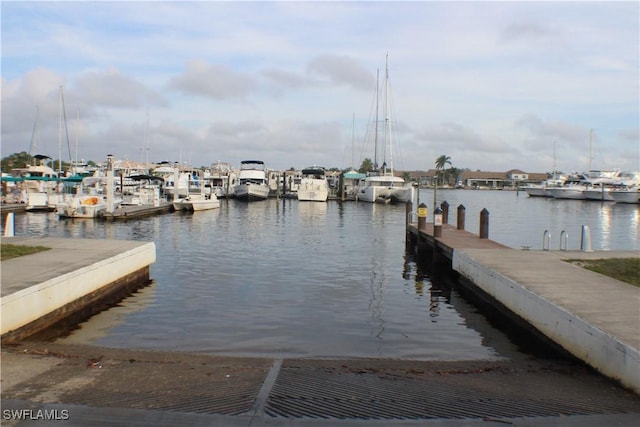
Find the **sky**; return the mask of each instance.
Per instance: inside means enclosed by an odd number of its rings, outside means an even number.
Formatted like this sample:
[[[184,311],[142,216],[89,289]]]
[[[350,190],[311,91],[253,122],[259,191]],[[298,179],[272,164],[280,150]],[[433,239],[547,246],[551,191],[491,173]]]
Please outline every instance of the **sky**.
[[[256,159],[277,170],[318,166],[358,169],[365,157],[406,171],[433,169],[439,155],[449,156],[453,167],[489,171],[519,169],[527,172],[582,171],[590,169],[640,170],[640,1],[500,2],[474,1],[301,1],[197,1],[191,2],[143,1],[1,1],[1,156],[25,151],[67,161],[77,159],[104,161],[109,153],[119,159],[182,162],[198,167],[226,161],[238,167],[241,160]]]

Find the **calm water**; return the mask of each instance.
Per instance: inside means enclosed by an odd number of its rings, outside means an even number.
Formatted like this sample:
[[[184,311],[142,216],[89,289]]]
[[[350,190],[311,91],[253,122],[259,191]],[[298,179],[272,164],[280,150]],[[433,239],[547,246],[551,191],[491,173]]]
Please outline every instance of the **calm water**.
[[[63,341],[88,343],[116,347],[176,350],[208,353],[281,357],[379,357],[436,360],[490,359],[522,356],[515,345],[455,291],[429,278],[404,250],[405,206],[387,206],[358,203],[302,203],[292,200],[245,203],[232,200],[221,204],[221,209],[190,214],[169,214],[123,223],[107,223],[89,220],[58,220],[54,214],[28,214],[16,216],[16,235],[130,239],[156,242],[157,260],[150,270],[154,283],[82,325]],[[579,246],[580,225],[591,226],[593,249],[639,250],[638,226],[640,215],[638,206],[535,199],[514,192],[439,190],[437,204],[446,199],[451,206],[450,222],[455,223],[455,211],[460,202],[466,206],[467,230],[477,232],[479,213],[485,206],[490,212],[490,237],[515,248],[525,245],[540,249],[544,229],[552,230],[552,248],[556,247],[561,229],[570,233],[569,249]],[[419,195],[432,209],[433,193],[424,190]]]

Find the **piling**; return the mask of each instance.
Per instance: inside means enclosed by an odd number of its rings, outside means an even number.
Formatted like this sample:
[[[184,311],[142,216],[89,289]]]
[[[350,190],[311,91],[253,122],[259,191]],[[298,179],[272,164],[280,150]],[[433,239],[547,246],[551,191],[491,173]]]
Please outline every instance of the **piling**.
[[[480,216],[480,226],[479,237],[482,239],[488,239],[489,237],[489,211],[485,208],[481,211]]]
[[[427,208],[427,206],[423,203],[421,203],[418,208],[418,229],[420,230],[424,230],[426,226]]]
[[[442,223],[444,224],[448,224],[448,217],[449,209],[449,205],[447,201],[443,201],[441,204],[442,216]]]
[[[466,209],[464,205],[460,204],[457,209],[457,229],[460,230],[465,230],[465,219]]]
[[[437,207],[434,212],[434,237],[438,238],[442,236],[443,215],[442,211],[440,207]]]
[[[9,212],[6,217],[4,231],[4,237],[13,237],[15,228],[14,223],[14,214],[13,212]]]

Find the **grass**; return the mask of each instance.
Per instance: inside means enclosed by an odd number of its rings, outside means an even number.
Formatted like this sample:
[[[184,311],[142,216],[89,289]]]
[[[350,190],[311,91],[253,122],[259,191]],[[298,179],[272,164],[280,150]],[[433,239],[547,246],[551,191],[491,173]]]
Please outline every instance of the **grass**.
[[[640,258],[612,258],[610,259],[582,260],[573,259],[568,261],[584,268],[630,284],[635,286],[640,287]]]
[[[51,248],[40,246],[28,246],[24,245],[4,244],[0,244],[0,260],[6,260],[36,253],[44,251],[51,249]]]

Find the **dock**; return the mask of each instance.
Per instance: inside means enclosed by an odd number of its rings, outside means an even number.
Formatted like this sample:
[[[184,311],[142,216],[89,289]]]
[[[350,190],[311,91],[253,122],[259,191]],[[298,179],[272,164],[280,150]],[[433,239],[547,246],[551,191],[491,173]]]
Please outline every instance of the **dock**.
[[[171,203],[162,203],[158,206],[122,206],[115,209],[113,213],[106,213],[103,218],[108,221],[137,219],[154,215],[167,213],[173,210],[173,207]]]
[[[570,353],[602,373],[640,394],[640,288],[585,269],[566,261],[590,259],[640,257],[636,251],[544,251],[516,250],[445,223],[440,230],[441,237],[434,237],[434,223],[428,223],[419,228],[418,223],[409,221],[407,225],[407,239],[409,245],[431,257],[438,264],[447,263],[472,290],[479,291]]]
[[[52,249],[27,256],[2,261],[2,286],[0,299],[2,344],[15,342],[48,328],[59,321],[83,310],[90,309],[106,299],[126,295],[136,289],[149,283],[149,265],[155,262],[155,244],[151,242],[142,242],[110,240],[20,237],[3,237],[2,243],[46,247]]]

